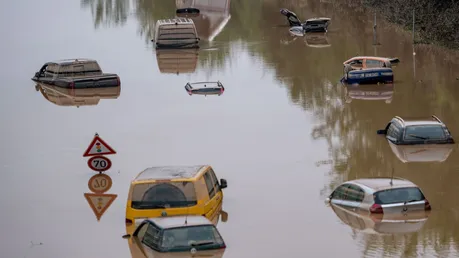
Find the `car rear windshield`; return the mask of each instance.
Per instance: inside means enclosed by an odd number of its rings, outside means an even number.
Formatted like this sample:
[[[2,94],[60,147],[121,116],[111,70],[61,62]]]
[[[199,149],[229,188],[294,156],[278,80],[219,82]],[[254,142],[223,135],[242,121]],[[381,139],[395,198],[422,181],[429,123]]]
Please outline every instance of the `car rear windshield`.
[[[153,209],[170,208],[187,207],[196,205],[197,201],[195,189],[193,182],[184,181],[182,182],[170,182],[160,182],[140,184],[135,185],[132,194],[132,208],[137,209]]]
[[[223,243],[222,237],[213,225],[202,225],[200,226],[195,226],[175,228],[165,230],[163,236],[162,243],[161,247],[169,251],[185,249],[187,250],[191,247],[198,249],[206,249],[219,248]]]
[[[398,188],[379,191],[374,194],[374,199],[376,204],[386,204],[399,203],[416,201],[420,201],[425,199],[424,195],[419,188],[415,187],[408,187],[404,188]]]
[[[440,125],[418,125],[414,126],[406,126],[405,140],[441,140],[446,138],[444,130],[442,126]]]

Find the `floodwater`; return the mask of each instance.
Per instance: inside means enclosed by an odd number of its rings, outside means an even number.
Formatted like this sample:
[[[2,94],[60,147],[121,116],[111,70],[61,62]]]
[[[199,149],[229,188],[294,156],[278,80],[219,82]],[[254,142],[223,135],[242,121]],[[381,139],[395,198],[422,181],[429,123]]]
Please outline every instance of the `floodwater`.
[[[374,47],[373,18],[371,12],[326,1],[306,0],[288,4],[284,1],[232,0],[229,9],[212,14],[198,26],[203,40],[197,59],[184,58],[175,69],[159,61],[150,41],[154,20],[174,17],[176,5],[172,0],[130,1],[126,0],[38,1],[3,1],[1,11],[2,58],[1,72],[3,94],[0,98],[1,122],[0,133],[2,177],[0,194],[2,239],[0,246],[2,257],[131,257],[127,241],[123,239],[125,207],[130,180],[147,166],[209,164],[213,166],[218,177],[228,179],[223,208],[228,214],[228,220],[217,225],[228,246],[223,257],[457,257],[459,244],[459,203],[456,196],[459,179],[458,150],[430,153],[442,162],[409,162],[419,160],[414,152],[399,160],[385,139],[375,134],[395,115],[408,116],[436,115],[448,125],[453,135],[459,138],[459,79],[459,54],[430,46],[415,46],[415,57],[410,35],[377,19],[377,40],[381,44]],[[389,234],[369,234],[347,224],[323,201],[334,187],[345,180],[361,177],[388,176],[392,175],[411,179],[423,189],[433,208],[428,220],[416,232]],[[66,96],[55,92],[46,98],[30,79],[43,63],[50,60],[77,57],[96,58],[105,72],[119,74],[122,84],[120,91],[100,100],[57,100]],[[96,132],[118,152],[110,157],[114,165],[107,173],[114,181],[108,193],[118,196],[98,222],[83,194],[89,193],[88,180],[93,174],[82,155]],[[395,69],[395,87],[372,90],[345,88],[338,82],[342,74],[342,62],[355,55],[398,56],[402,62]],[[278,13],[281,7],[289,8],[304,19],[314,16],[332,17],[328,39],[308,39],[317,42],[329,41],[330,47],[315,48],[300,38],[295,39],[288,35],[285,18]],[[219,79],[227,90],[220,96],[188,95],[184,88],[185,83]]]

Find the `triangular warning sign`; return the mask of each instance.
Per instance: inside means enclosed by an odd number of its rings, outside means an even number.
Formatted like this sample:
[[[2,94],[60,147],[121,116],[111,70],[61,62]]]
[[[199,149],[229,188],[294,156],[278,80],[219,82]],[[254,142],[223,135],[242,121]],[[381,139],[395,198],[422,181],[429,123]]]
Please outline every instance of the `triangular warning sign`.
[[[98,221],[99,221],[101,217],[109,207],[116,198],[118,196],[114,194],[100,194],[84,193],[84,195],[90,206],[95,214]]]
[[[113,149],[106,143],[97,135],[96,135],[92,141],[83,155],[83,157],[101,155],[107,155],[116,154],[116,151]]]

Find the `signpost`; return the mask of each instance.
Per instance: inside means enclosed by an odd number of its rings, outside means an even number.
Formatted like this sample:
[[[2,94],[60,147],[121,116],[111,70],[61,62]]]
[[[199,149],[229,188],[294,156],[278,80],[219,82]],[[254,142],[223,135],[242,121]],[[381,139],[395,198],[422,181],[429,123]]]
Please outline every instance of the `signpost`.
[[[110,169],[112,164],[110,160],[107,158],[103,156],[93,156],[95,157],[91,157],[88,161],[88,165],[91,169],[95,171],[102,172],[107,170]]]
[[[112,184],[112,180],[109,175],[103,174],[96,174],[89,179],[88,184],[88,188],[92,191],[90,192],[101,194],[108,191],[111,188]]]
[[[99,221],[102,216],[108,208],[113,202],[116,199],[117,195],[113,194],[97,194],[85,193],[84,195],[89,204],[93,211],[96,216],[97,220]]]
[[[98,136],[97,132],[82,157],[91,157],[87,162],[88,166],[93,170],[99,172],[99,173],[91,177],[88,182],[88,188],[94,193],[84,193],[84,196],[96,216],[98,222],[102,216],[117,197],[117,194],[103,194],[111,188],[112,184],[112,179],[108,175],[101,173],[110,169],[113,163],[106,157],[101,155],[113,155],[117,152]]]

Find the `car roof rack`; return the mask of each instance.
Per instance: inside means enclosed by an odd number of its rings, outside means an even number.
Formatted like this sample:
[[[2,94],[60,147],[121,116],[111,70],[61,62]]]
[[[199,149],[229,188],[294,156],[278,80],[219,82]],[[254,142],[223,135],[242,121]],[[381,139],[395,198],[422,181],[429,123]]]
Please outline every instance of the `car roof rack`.
[[[400,121],[404,123],[406,121],[402,120],[404,119],[399,116],[395,116],[395,118],[400,120]]]
[[[432,115],[432,119],[433,118],[438,122],[443,124],[443,123],[436,115]]]

